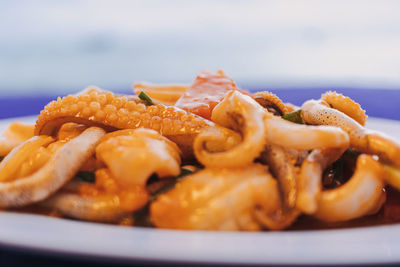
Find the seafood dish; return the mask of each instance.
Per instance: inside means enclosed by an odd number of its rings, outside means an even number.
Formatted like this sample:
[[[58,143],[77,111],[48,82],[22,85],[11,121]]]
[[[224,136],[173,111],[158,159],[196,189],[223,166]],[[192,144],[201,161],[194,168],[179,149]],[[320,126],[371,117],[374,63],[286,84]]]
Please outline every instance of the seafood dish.
[[[298,106],[286,102],[270,91],[251,93],[238,87],[235,82],[222,71],[200,73],[191,84],[157,85],[143,82],[134,84],[132,94],[122,95],[92,86],[76,94],[58,98],[45,106],[38,116],[34,126],[15,122],[9,125],[0,138],[0,208],[5,211],[28,212],[64,218],[137,227],[152,227],[183,230],[248,231],[314,229],[384,224],[400,222],[400,143],[386,134],[365,128],[367,114],[356,101],[334,91],[329,91]]]

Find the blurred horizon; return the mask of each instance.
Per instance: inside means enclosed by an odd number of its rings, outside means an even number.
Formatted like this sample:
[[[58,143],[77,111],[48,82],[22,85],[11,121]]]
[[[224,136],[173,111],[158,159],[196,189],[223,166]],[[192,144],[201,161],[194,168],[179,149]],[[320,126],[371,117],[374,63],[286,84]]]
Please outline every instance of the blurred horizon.
[[[243,88],[371,88],[400,89],[400,1],[315,1],[193,1],[171,0],[130,1],[118,0],[52,1],[48,0],[32,1],[22,0],[18,1],[1,1],[0,6],[0,96],[16,96],[28,94],[63,94],[78,91],[92,84],[109,90],[128,91],[134,82],[143,81],[158,83],[190,83],[200,71],[222,69]]]

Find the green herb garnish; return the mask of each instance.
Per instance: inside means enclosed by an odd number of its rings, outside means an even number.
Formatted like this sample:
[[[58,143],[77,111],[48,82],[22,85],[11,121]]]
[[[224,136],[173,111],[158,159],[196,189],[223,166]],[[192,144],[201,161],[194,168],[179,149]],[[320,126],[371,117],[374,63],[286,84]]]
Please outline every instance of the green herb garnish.
[[[79,181],[89,183],[94,183],[95,181],[95,173],[91,171],[82,171],[77,173],[76,177]]]
[[[151,98],[145,93],[143,92],[145,91],[141,91],[139,95],[138,96],[141,100],[145,101],[148,105],[154,105],[154,104]]]
[[[283,119],[299,124],[305,124],[302,118],[301,113],[301,109],[288,113],[284,114],[282,117]]]
[[[0,163],[4,158],[5,157],[0,157]]]

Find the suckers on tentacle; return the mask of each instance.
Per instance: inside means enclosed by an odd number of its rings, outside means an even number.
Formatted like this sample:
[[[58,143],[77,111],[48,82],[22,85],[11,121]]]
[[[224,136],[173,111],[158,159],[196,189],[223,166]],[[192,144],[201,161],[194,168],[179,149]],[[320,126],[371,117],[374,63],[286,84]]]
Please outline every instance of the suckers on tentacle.
[[[41,112],[36,123],[35,132],[36,135],[55,135],[61,125],[67,122],[74,122],[84,124],[90,126],[98,126],[110,131],[120,129],[124,129],[147,128],[155,130],[178,144],[185,155],[192,154],[192,145],[194,137],[203,129],[212,126],[216,125],[212,122],[196,115],[172,106],[167,106],[160,104],[146,106],[142,101],[125,96],[119,96],[109,92],[103,91],[97,88],[91,88],[78,95],[71,95],[61,98],[48,104]],[[226,129],[222,129],[228,137],[236,134]]]

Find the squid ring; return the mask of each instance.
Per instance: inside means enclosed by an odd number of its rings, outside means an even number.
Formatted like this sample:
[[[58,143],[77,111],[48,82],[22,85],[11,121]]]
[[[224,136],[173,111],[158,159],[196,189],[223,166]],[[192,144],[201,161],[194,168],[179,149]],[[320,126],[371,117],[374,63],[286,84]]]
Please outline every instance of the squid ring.
[[[319,126],[305,125],[293,123],[276,116],[266,117],[264,121],[267,131],[266,133],[267,143],[281,146],[293,149],[302,150],[343,147],[348,147],[349,143],[349,137],[344,131],[339,128],[330,126]]]
[[[211,141],[227,142],[215,129],[211,127],[200,133],[196,138],[194,142],[194,151],[197,158],[201,163],[208,167],[234,167],[245,166],[251,164],[264,148],[266,142],[265,137],[265,130],[263,122],[264,111],[253,99],[236,91],[230,91],[222,102],[215,107],[212,114],[212,121],[228,128],[237,128],[241,126],[245,129],[242,130],[243,138],[242,142],[227,151],[211,153],[206,146]]]
[[[384,185],[385,185],[383,177],[384,171],[382,165],[376,161],[371,156],[363,154],[358,157],[354,174],[347,183],[337,188],[329,190],[322,191],[318,204],[318,209],[314,216],[324,221],[333,222],[344,221],[357,218],[378,210],[383,203],[382,198],[384,194]]]
[[[349,138],[347,134],[339,128],[330,126],[313,126],[296,124],[285,120],[266,111],[253,99],[236,91],[230,91],[226,96],[223,101],[216,106],[212,114],[212,120],[223,126],[241,131],[243,135],[243,141],[228,151],[212,153],[206,148],[207,141],[225,140],[212,127],[200,133],[195,140],[194,145],[194,151],[198,160],[206,166],[215,167],[235,167],[249,165],[253,160],[260,155],[266,144],[271,144],[294,149],[305,150],[318,148],[341,147],[348,147],[349,143]]]
[[[296,204],[297,208],[305,213],[309,214],[313,214],[317,210],[318,206],[318,202],[321,194],[322,189],[322,185],[321,178],[326,167],[336,161],[343,153],[346,148],[336,148],[334,149],[317,149],[312,151],[306,158],[302,163],[298,180],[298,196]]]

